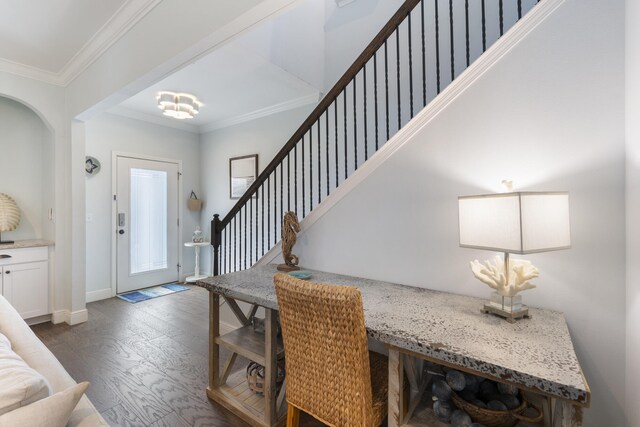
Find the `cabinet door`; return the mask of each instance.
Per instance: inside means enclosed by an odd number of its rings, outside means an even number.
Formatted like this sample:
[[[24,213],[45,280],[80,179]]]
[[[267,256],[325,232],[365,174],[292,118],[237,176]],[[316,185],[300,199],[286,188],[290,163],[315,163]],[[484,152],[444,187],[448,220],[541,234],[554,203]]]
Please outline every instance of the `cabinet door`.
[[[21,316],[25,319],[47,314],[49,312],[48,307],[49,298],[48,291],[48,261],[37,262],[4,266],[3,272],[3,296],[11,303]]]

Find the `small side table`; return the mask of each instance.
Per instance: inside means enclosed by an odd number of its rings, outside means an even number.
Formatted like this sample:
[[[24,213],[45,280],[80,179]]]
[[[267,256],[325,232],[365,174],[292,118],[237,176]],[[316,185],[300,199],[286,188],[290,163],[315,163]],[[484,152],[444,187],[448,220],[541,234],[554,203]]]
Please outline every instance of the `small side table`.
[[[201,275],[199,269],[199,263],[200,247],[206,246],[210,246],[210,242],[201,242],[197,243],[193,242],[185,242],[184,245],[186,247],[191,247],[195,248],[195,271],[193,276],[189,276],[184,280],[188,283],[192,283],[197,281],[209,277],[206,275]]]

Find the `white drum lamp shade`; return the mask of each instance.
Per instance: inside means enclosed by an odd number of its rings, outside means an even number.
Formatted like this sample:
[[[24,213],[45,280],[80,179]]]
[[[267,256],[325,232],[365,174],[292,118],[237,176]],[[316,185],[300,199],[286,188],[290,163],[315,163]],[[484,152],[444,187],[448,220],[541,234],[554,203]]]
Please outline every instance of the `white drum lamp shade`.
[[[18,207],[13,198],[4,193],[0,193],[0,233],[15,230],[18,226],[20,222],[20,212]],[[0,235],[0,243],[14,243],[12,242],[3,242]]]
[[[571,247],[568,192],[517,192],[511,193],[459,197],[459,241],[461,247],[490,250],[518,254],[526,254],[556,250],[567,249]]]

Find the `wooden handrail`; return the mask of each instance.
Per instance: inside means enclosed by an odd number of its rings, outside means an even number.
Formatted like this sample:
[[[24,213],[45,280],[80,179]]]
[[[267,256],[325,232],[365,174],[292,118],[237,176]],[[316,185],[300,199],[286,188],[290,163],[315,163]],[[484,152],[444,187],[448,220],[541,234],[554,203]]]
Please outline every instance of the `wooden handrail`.
[[[385,42],[396,30],[401,23],[405,19],[421,0],[406,0],[403,4],[333,87],[320,102],[307,118],[272,160],[258,176],[254,182],[222,220],[212,221],[212,243],[214,239],[213,234],[218,233],[228,225],[233,218],[267,180],[277,167],[289,154],[294,147],[320,118],[331,105]]]

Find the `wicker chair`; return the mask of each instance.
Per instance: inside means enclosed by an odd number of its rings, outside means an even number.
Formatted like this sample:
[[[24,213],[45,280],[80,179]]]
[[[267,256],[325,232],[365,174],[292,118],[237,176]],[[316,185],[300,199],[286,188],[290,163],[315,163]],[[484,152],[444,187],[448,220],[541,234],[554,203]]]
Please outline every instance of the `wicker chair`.
[[[298,426],[300,409],[331,427],[362,427],[379,426],[385,417],[387,409],[388,375],[387,360],[385,356],[368,351],[361,294],[357,288],[313,283],[296,279],[279,272],[274,278],[285,350],[288,413],[287,426]]]

